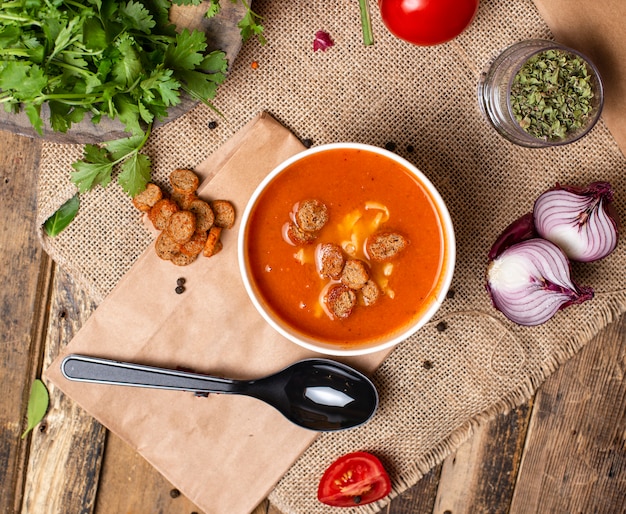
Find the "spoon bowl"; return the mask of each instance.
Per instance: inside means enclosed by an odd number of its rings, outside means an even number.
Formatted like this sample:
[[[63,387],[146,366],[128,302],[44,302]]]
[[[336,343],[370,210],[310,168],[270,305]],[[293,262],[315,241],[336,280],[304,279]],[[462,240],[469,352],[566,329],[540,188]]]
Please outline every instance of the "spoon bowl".
[[[260,400],[274,407],[293,423],[306,429],[325,432],[342,430],[356,427],[365,423],[372,417],[378,405],[378,393],[370,379],[350,366],[329,359],[317,358],[300,360],[276,373],[255,380],[238,380],[79,355],[66,356],[61,365],[62,374],[69,380],[104,384],[189,391],[199,395],[213,393],[246,395]]]

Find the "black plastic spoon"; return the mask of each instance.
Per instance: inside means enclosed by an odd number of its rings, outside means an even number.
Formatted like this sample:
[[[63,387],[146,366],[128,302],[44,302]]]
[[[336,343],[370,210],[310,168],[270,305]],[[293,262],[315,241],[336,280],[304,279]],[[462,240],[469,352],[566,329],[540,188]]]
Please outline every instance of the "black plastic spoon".
[[[317,431],[336,431],[355,427],[369,421],[378,406],[378,396],[375,386],[365,375],[346,365],[332,360],[317,358],[301,360],[274,374],[255,380],[236,380],[187,372],[77,355],[68,355],[61,364],[62,373],[68,380],[130,386],[190,391],[200,395],[207,393],[241,394],[253,397],[272,405],[290,421],[301,427]]]

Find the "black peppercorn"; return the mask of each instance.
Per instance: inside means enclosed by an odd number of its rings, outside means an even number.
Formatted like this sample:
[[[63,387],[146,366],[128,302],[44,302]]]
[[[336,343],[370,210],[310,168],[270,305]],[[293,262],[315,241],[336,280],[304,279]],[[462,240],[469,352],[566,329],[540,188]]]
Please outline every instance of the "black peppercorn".
[[[217,122],[215,121],[210,121],[208,125],[208,128],[212,130],[215,130],[213,129],[217,128]]]
[[[185,290],[184,286],[178,286],[175,288],[175,292],[178,294],[182,294]]]
[[[409,153],[415,152],[414,151],[414,146],[410,144],[409,143],[406,147],[406,151]]]
[[[422,364],[423,368],[427,370],[432,369],[433,365],[433,363],[429,360],[424,360]]]
[[[311,139],[307,138],[307,139],[302,140],[302,144],[307,148],[309,148],[313,145],[313,141]]]
[[[385,144],[385,149],[389,151],[395,151],[396,147],[396,145],[395,143],[390,141]]]
[[[443,321],[441,321],[435,327],[438,332],[442,332],[446,330],[447,328],[447,323]]]
[[[178,278],[176,283],[177,283],[178,286],[182,286],[186,283],[186,279],[182,277],[181,277],[179,278]]]
[[[179,490],[175,488],[170,491],[170,496],[173,498],[178,498],[181,494]]]

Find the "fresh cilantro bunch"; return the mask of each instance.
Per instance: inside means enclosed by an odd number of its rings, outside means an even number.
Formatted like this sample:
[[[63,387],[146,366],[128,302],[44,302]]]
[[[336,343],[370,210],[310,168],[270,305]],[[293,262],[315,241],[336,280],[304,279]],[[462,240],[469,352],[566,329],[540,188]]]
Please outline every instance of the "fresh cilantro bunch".
[[[225,54],[219,50],[205,54],[207,45],[204,33],[198,31],[177,33],[168,18],[171,0],[10,0],[2,3],[0,14],[0,102],[9,113],[24,110],[34,128],[42,134],[44,123],[40,112],[45,104],[50,111],[50,126],[55,131],[64,132],[87,115],[96,125],[103,116],[121,121],[130,137],[106,143],[102,146],[86,145],[84,159],[73,164],[72,180],[81,193],[97,185],[106,186],[111,180],[114,166],[120,165],[118,180],[125,192],[132,196],[143,190],[150,178],[151,166],[148,157],[139,153],[149,136],[153,121],[166,118],[168,108],[180,103],[181,90],[210,105],[218,86],[226,79],[227,63]]]

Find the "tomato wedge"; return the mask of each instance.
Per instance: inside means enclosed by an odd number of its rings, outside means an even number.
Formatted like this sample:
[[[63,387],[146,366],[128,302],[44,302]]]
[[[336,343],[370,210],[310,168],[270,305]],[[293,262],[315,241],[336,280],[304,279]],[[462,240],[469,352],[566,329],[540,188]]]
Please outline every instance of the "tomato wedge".
[[[318,500],[328,505],[340,507],[351,507],[368,504],[383,498],[391,492],[391,483],[388,475],[379,459],[370,453],[360,451],[347,454],[339,458],[328,467],[321,478],[318,489]]]

